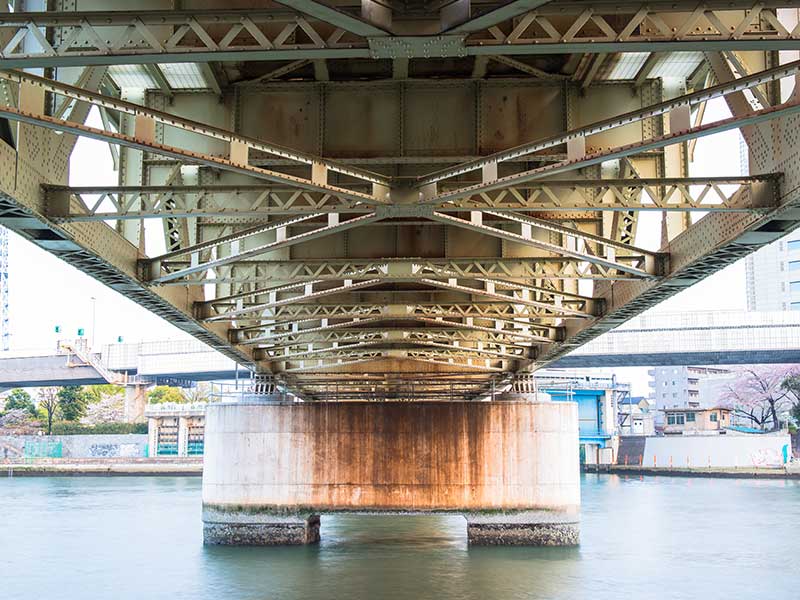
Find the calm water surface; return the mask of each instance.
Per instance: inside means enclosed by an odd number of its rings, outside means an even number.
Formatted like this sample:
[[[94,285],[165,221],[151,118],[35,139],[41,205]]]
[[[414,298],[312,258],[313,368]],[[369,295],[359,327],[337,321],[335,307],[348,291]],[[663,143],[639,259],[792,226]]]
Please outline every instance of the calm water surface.
[[[323,517],[320,546],[285,548],[236,548],[202,547],[199,478],[0,478],[0,599],[251,599],[268,600],[288,598],[407,599],[618,598],[800,598],[800,482],[631,477],[585,475],[582,487],[583,512],[582,543],[579,549],[467,548],[464,520],[459,517]]]

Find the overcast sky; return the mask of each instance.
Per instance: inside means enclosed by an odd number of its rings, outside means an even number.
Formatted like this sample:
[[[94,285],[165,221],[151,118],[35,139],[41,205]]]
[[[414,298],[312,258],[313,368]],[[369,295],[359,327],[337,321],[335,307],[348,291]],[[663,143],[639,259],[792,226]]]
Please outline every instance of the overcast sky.
[[[76,337],[78,328],[84,328],[88,338],[92,340],[92,305],[96,305],[96,345],[116,342],[119,335],[127,342],[170,339],[185,339],[189,336],[153,314],[13,233],[9,232],[9,291],[11,346],[13,352],[54,348],[57,339]],[[744,262],[739,262],[668,300],[652,310],[664,312],[704,310],[744,309],[746,305]],[[737,130],[699,139],[695,154],[697,161],[691,165],[691,176],[727,176],[740,174],[740,136]],[[81,138],[73,154],[70,179],[70,185],[118,185],[107,143]],[[645,247],[655,247],[646,239],[658,241],[660,234],[660,213],[642,213],[636,243]],[[648,395],[646,368],[616,369],[620,377],[632,381],[635,394]],[[705,122],[715,121],[731,115],[722,99],[709,102]],[[99,117],[93,113],[87,124],[100,127]],[[56,324],[61,327],[61,335],[54,332]]]

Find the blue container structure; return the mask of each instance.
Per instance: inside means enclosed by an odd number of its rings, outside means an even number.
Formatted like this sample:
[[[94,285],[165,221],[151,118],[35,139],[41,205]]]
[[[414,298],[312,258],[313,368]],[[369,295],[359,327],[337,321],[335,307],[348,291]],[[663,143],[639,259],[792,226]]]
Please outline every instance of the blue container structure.
[[[588,443],[597,444],[603,449],[611,438],[611,435],[604,432],[603,411],[602,407],[605,396],[605,390],[597,389],[542,389],[549,394],[554,401],[577,401],[579,414],[579,438],[581,444]]]

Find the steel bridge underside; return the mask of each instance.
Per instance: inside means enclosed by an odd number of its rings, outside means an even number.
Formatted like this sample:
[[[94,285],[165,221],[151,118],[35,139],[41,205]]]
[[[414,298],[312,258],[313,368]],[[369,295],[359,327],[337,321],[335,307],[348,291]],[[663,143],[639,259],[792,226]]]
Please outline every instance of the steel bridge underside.
[[[58,0],[52,12],[35,12],[35,2],[0,17],[0,222],[264,377],[264,385],[289,389],[304,399],[479,398],[547,364],[800,225],[800,97],[790,91],[799,70],[800,28],[793,2],[606,2],[527,1],[377,2],[283,0],[251,9],[210,1],[154,2],[142,11],[134,3]],[[118,185],[70,186],[70,158],[79,137],[103,142],[118,176]],[[691,177],[690,164],[715,154],[701,138],[739,129],[746,143],[749,174],[729,163],[719,177]],[[709,104],[724,99],[731,116],[706,119]]]

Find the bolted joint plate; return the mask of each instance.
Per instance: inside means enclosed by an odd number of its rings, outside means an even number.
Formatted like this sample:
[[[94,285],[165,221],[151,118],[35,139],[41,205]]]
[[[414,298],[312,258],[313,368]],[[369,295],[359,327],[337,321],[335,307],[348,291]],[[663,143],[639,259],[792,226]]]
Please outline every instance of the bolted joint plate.
[[[430,218],[433,216],[434,208],[433,206],[421,204],[388,204],[386,205],[380,205],[375,207],[375,212],[381,219],[394,218]]]
[[[425,58],[448,57],[467,57],[467,50],[465,42],[466,35],[440,35],[438,36],[393,36],[368,38],[371,59],[380,59],[409,58],[418,57]]]

